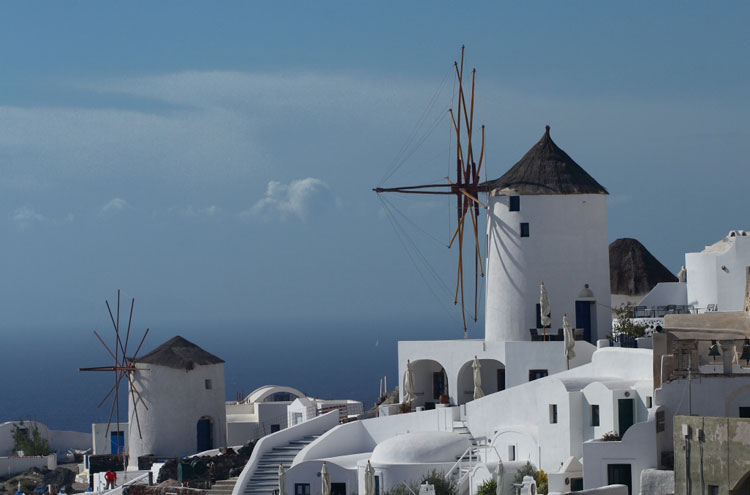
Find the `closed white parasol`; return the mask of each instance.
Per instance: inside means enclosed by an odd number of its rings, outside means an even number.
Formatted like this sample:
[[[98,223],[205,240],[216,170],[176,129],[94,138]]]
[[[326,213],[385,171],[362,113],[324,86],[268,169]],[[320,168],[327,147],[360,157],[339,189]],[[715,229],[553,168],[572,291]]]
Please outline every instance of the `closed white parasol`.
[[[574,333],[566,314],[564,314],[563,319],[564,348],[565,355],[569,366],[569,361],[577,356],[574,351],[575,343]]]
[[[280,462],[278,472],[278,481],[279,495],[285,495],[285,489],[286,473],[284,468],[282,464]]]
[[[504,466],[502,462],[502,459],[498,459],[498,463],[496,477],[496,495],[502,495],[503,491]]]
[[[321,471],[322,495],[331,495],[331,484],[330,475],[327,468],[325,460],[322,465]]]
[[[376,495],[375,478],[375,472],[369,460],[368,461],[365,471],[365,495]]]
[[[551,312],[549,297],[548,293],[542,281],[540,288],[540,316],[541,324],[544,330],[545,339],[546,341],[546,328],[551,324],[551,320],[550,316]]]
[[[476,355],[472,364],[474,385],[473,398],[478,399],[485,396],[481,387],[481,365]]]
[[[408,404],[412,402],[416,399],[415,392],[414,375],[411,363],[407,360],[407,368],[404,375],[403,392],[403,403]]]

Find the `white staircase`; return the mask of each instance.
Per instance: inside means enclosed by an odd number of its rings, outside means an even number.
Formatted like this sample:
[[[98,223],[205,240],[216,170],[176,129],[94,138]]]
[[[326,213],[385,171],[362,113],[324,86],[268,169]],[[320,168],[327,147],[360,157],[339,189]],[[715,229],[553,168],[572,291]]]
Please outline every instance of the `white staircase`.
[[[479,463],[479,453],[477,447],[477,443],[464,421],[453,421],[452,428],[453,432],[466,437],[471,442],[471,447],[461,456],[457,457],[455,466],[449,472],[450,478],[454,481],[459,495],[465,495],[469,493],[468,479],[468,475],[473,468]]]
[[[473,446],[477,444],[466,424],[464,421],[453,421],[453,432],[464,436],[469,439]]]
[[[251,476],[243,491],[244,495],[271,495],[278,487],[278,474],[279,464],[283,464],[286,469],[290,467],[296,455],[306,446],[318,438],[318,435],[310,435],[290,442],[283,446],[276,447],[264,454],[260,459],[256,469]],[[215,495],[226,495],[218,493]]]
[[[234,487],[239,477],[234,477],[226,480],[220,480],[215,482],[212,486],[206,493],[206,495],[231,495]]]

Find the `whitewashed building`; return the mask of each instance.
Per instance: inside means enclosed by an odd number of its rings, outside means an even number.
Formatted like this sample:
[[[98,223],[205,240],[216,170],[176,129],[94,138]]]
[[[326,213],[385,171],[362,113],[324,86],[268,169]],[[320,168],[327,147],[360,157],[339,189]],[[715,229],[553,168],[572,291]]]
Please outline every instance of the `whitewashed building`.
[[[480,185],[489,195],[487,230],[488,241],[486,266],[485,341],[528,341],[530,329],[540,329],[538,304],[540,283],[544,282],[553,305],[552,316],[556,331],[565,312],[575,327],[584,329],[584,339],[592,343],[610,332],[610,292],[606,190],[568,155],[553,142],[548,125],[542,139],[528,151],[525,156],[500,178]]]
[[[685,257],[687,273],[687,303],[702,311],[720,311],[724,312],[743,311],[743,298],[745,282],[745,268],[750,265],[750,237],[745,230],[731,230],[726,237],[696,253],[687,253]]]
[[[240,401],[226,402],[228,445],[240,445],[285,428],[289,425],[287,409],[297,398],[305,397],[304,393],[292,387],[273,385],[266,385],[256,389]]]
[[[652,353],[649,349],[608,348],[602,339],[611,329],[606,203],[606,191],[550,139],[549,127],[540,141],[502,178],[481,185],[489,195],[486,324],[484,339],[470,340],[399,342],[398,353],[399,378],[403,379],[408,367],[413,375],[416,412],[383,416],[332,427],[324,415],[265,438],[258,444],[232,495],[259,495],[275,489],[273,471],[281,461],[287,468],[284,495],[321,495],[319,474],[325,462],[335,494],[364,493],[364,473],[368,462],[374,467],[378,494],[419,478],[435,468],[457,481],[460,494],[474,494],[482,482],[494,476],[500,460],[505,467],[504,487],[509,494],[515,473],[528,462],[552,474],[551,487],[560,492],[576,487],[594,488],[620,479],[638,494],[640,471],[658,467]],[[555,340],[545,339],[538,319],[540,283],[550,292],[552,327],[546,330]],[[567,360],[559,331],[565,312],[576,329],[575,357]],[[477,358],[484,397],[474,399],[473,360]],[[609,432],[620,441],[599,442]]]
[[[177,457],[226,446],[226,423],[224,361],[178,335],[144,356],[138,358],[135,364],[137,371],[133,372],[132,379],[136,393],[129,393],[128,413],[129,423],[129,469],[137,469],[138,457],[145,455],[154,455],[162,457]],[[137,407],[137,422],[134,411]]]

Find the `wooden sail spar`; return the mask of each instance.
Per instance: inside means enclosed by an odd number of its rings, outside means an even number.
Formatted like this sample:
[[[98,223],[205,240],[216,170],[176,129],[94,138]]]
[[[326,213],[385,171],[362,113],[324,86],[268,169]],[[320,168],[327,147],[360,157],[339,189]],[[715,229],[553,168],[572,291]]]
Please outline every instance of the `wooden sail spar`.
[[[454,180],[446,176],[446,183],[416,185],[385,188],[381,187],[373,189],[376,193],[392,193],[432,195],[452,195],[456,197],[457,228],[450,241],[449,248],[457,241],[458,247],[458,257],[457,276],[454,305],[460,301],[464,332],[464,337],[469,336],[466,320],[464,274],[464,236],[466,229],[466,218],[470,217],[473,234],[474,248],[469,252],[474,254],[474,321],[477,321],[479,278],[484,276],[484,269],[481,256],[478,228],[479,207],[488,208],[478,198],[480,190],[480,174],[484,160],[485,138],[485,127],[481,125],[481,140],[478,164],[475,160],[473,141],[474,121],[474,108],[476,81],[476,69],[472,69],[471,90],[468,105],[464,85],[464,57],[465,47],[462,45],[460,62],[453,62],[458,84],[458,107],[455,113],[449,109],[453,131],[456,137],[456,175]]]
[[[114,378],[114,383],[97,407],[101,407],[114,393],[105,436],[108,435],[113,418],[115,418],[117,427],[116,431],[120,431],[119,388],[123,379],[127,379],[131,397],[134,407],[134,414],[140,439],[142,438],[137,406],[136,395],[145,408],[148,409],[140,393],[135,387],[131,375],[137,370],[135,363],[139,352],[149,331],[147,328],[136,350],[131,357],[127,356],[134,306],[134,299],[131,300],[130,314],[125,339],[120,338],[120,289],[117,293],[116,318],[108,301],[105,301],[115,334],[114,353],[95,329],[93,333],[102,344],[113,361],[112,365],[95,367],[79,368],[79,371],[92,372],[113,372]]]

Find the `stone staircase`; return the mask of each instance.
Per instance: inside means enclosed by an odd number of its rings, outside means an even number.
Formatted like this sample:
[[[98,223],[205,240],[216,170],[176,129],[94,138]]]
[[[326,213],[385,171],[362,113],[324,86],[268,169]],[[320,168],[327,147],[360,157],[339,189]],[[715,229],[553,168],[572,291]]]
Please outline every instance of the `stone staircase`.
[[[234,477],[226,480],[220,480],[215,482],[212,486],[206,493],[208,495],[231,495],[234,487],[239,477]]]
[[[474,445],[476,445],[476,442],[467,426],[464,421],[453,421],[453,432],[461,435],[466,437]]]
[[[279,464],[283,464],[286,469],[290,467],[297,454],[306,446],[318,438],[318,434],[313,436],[306,436],[300,439],[290,442],[284,446],[276,447],[264,454],[260,459],[257,467],[243,491],[244,495],[271,495],[278,487],[278,472]],[[222,492],[215,495],[226,495]],[[231,495],[231,491],[227,494]]]

